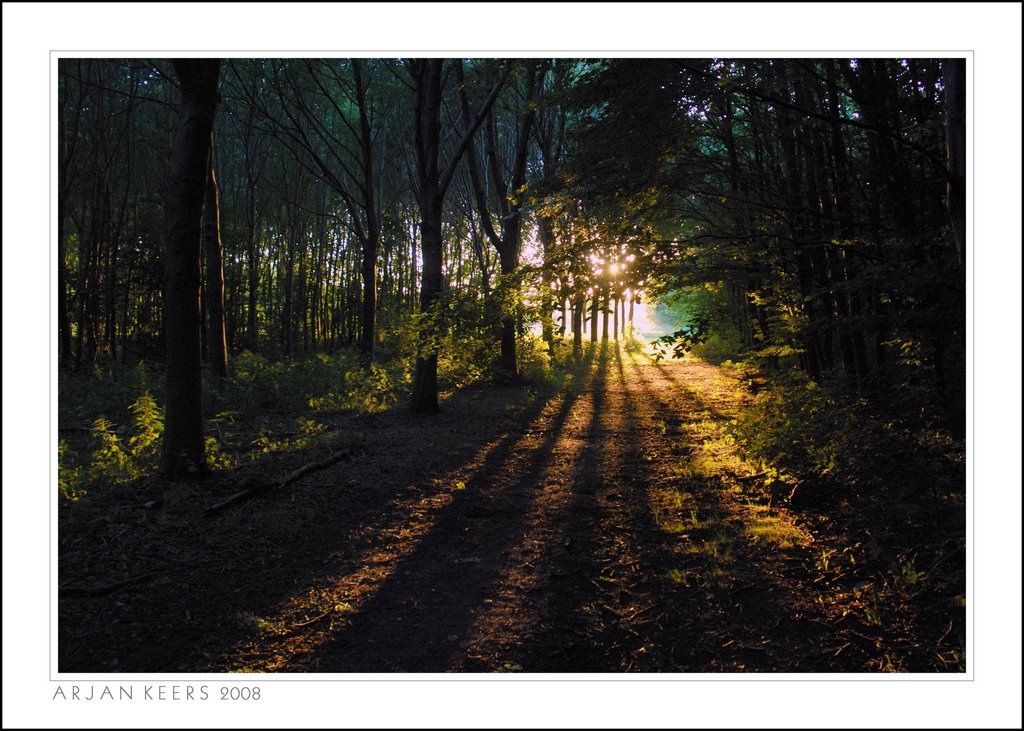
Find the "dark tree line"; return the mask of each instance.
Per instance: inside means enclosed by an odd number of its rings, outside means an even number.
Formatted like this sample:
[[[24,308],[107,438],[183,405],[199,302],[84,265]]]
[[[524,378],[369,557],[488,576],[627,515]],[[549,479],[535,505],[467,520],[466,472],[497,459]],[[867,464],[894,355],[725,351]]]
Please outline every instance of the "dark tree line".
[[[202,465],[202,405],[198,398],[203,361],[216,381],[230,377],[229,355],[245,348],[281,358],[319,349],[357,348],[365,365],[375,362],[383,337],[412,325],[417,333],[410,405],[423,413],[438,409],[438,346],[444,334],[470,325],[452,298],[469,297],[493,341],[491,369],[498,380],[518,378],[517,344],[529,325],[526,304],[541,308],[542,335],[551,350],[571,334],[573,347],[624,333],[638,298],[670,290],[701,289],[708,323],[735,336],[735,346],[773,368],[792,360],[813,379],[831,378],[863,393],[887,394],[913,380],[914,392],[958,416],[964,396],[965,126],[963,60],[870,58],[866,59],[625,59],[402,59],[60,60],[58,116],[58,336],[61,363],[78,369],[100,358],[165,360],[168,374],[164,470],[173,472]]]
[[[834,378],[861,392],[887,393],[912,378],[916,393],[957,421],[963,416],[965,372],[964,60],[862,58],[858,59],[616,61],[596,68],[582,94],[595,114],[584,133],[578,157],[583,192],[610,205],[629,199],[624,212],[652,223],[650,255],[659,266],[664,287],[711,284],[720,292],[707,306],[719,323],[732,325],[743,348],[760,356],[768,367],[792,357],[813,379]],[[616,139],[619,147],[610,151],[607,140]]]

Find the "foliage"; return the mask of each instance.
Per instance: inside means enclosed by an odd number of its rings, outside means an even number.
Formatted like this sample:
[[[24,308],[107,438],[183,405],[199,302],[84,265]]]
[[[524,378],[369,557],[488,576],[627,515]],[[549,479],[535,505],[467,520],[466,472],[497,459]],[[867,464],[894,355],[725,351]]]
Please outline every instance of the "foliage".
[[[792,370],[781,374],[770,386],[758,392],[752,408],[732,425],[731,433],[746,454],[761,461],[770,467],[770,479],[799,483],[811,476],[824,476],[834,471],[844,444],[844,437],[852,427],[852,413],[841,405],[834,393],[812,381],[798,371]]]
[[[814,499],[816,489],[840,487],[845,498],[885,495],[889,500],[926,498],[959,500],[963,492],[963,443],[933,423],[926,423],[885,412],[837,384],[819,384],[795,368],[774,374],[755,396],[752,405],[730,425],[730,432],[746,455],[762,464],[766,484],[777,482],[801,493],[803,498]]]
[[[312,417],[322,418],[344,412],[375,413],[394,405],[409,379],[401,361],[391,368],[378,364],[363,367],[356,353],[346,350],[332,354],[320,353],[299,359],[275,361],[247,352],[232,359],[232,377],[224,387],[205,384],[204,403],[207,409],[207,431],[205,446],[207,464],[214,469],[229,469],[238,465],[239,451],[251,439],[255,456],[276,452],[308,449],[333,443],[338,435]],[[162,378],[142,363],[129,369],[115,364],[97,365],[85,374],[62,373],[60,415],[61,424],[87,419],[88,429],[71,428],[58,442],[58,488],[63,498],[74,502],[94,490],[123,485],[155,473],[158,466],[164,422],[164,410],[151,393],[161,385]],[[281,438],[263,424],[276,416],[306,414],[297,418],[298,437]],[[242,436],[256,423],[256,438]]]
[[[696,346],[705,342],[707,338],[710,324],[706,316],[698,315],[693,321],[679,330],[656,339],[652,343],[655,362],[665,359],[667,353],[671,350],[671,358],[682,358]]]
[[[93,420],[89,433],[91,444],[90,456],[84,459],[69,447],[67,440],[61,439],[58,446],[58,485],[60,492],[66,499],[74,501],[87,494],[93,486],[114,486],[124,484],[155,471],[159,454],[159,445],[164,423],[162,411],[148,392],[144,392],[128,407],[134,419],[132,425],[119,427],[103,415]]]
[[[348,349],[331,354],[317,353],[299,359],[271,361],[261,355],[245,352],[232,359],[232,376],[222,395],[216,396],[217,404],[244,416],[268,413],[299,413],[309,408],[315,413],[354,411],[374,413],[393,403],[404,379],[401,373],[376,364],[366,368],[361,365],[358,354]]]

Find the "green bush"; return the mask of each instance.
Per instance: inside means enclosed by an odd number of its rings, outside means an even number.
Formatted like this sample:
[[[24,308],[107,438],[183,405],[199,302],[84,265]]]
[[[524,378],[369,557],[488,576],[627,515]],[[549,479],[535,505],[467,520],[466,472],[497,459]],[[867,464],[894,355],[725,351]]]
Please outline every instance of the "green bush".
[[[248,351],[233,359],[232,376],[222,393],[211,394],[216,404],[240,416],[260,415],[270,412],[285,414],[304,412],[310,409],[318,413],[347,411],[376,412],[392,404],[407,381],[402,363],[390,367],[374,364],[367,368],[362,365],[356,351],[344,350],[331,354],[319,353],[299,359],[274,362]]]
[[[901,420],[839,386],[821,385],[794,369],[776,374],[756,396],[753,405],[728,428],[745,455],[761,462],[770,480],[780,480],[802,490],[826,483],[844,488],[848,496],[912,497],[924,490],[936,495],[962,493],[964,444],[941,429],[923,425],[912,419]]]
[[[795,487],[808,479],[833,474],[844,459],[845,439],[854,428],[854,414],[831,390],[816,383],[798,371],[785,371],[758,393],[751,408],[730,426],[730,433],[747,456],[755,458],[765,465],[770,478],[789,483]]]

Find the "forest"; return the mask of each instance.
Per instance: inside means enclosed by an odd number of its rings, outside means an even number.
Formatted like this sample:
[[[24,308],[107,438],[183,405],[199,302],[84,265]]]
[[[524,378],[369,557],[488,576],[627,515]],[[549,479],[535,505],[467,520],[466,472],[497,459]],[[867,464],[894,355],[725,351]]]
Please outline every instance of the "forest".
[[[60,58],[56,77],[58,450],[58,659],[61,672],[657,672],[966,672],[967,142],[965,58]]]

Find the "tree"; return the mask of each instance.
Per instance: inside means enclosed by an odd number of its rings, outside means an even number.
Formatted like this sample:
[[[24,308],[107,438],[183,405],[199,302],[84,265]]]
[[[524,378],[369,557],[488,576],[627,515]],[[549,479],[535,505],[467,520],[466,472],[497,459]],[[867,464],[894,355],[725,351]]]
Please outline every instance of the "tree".
[[[206,273],[205,306],[208,322],[207,350],[210,367],[220,384],[227,380],[227,348],[224,313],[224,278],[223,251],[220,234],[220,214],[218,185],[211,153],[206,188],[203,216],[204,249],[206,264]]]
[[[474,119],[463,132],[459,142],[443,168],[441,164],[441,111],[446,59],[407,59],[405,65],[411,78],[414,97],[414,141],[416,165],[414,184],[420,215],[420,229],[423,264],[421,279],[420,304],[423,321],[420,330],[420,348],[416,358],[410,407],[416,413],[435,413],[438,409],[438,340],[440,333],[440,308],[443,285],[443,247],[442,224],[445,196],[461,157],[493,105],[510,71],[508,66],[494,85]]]
[[[180,85],[181,99],[168,183],[166,211],[165,274],[166,414],[161,472],[172,478],[205,470],[201,381],[200,258],[203,212],[215,114],[219,99],[218,86],[221,61],[217,59],[178,59],[172,63]]]
[[[966,248],[966,210],[965,206],[966,170],[966,59],[944,59],[942,66],[945,103],[945,121],[948,168],[947,195],[947,205],[953,230],[958,262],[962,267]]]
[[[522,98],[512,101],[509,115],[512,129],[505,133],[506,139],[499,141],[499,125],[495,107],[486,117],[484,138],[491,201],[485,187],[475,146],[470,144],[468,148],[468,159],[471,180],[482,229],[499,254],[500,271],[507,284],[518,268],[521,250],[521,217],[526,198],[525,186],[532,127],[537,111],[537,82],[546,70],[547,62],[524,64],[521,73],[524,79]],[[502,315],[498,369],[500,379],[514,380],[517,376],[516,329],[516,313],[505,311]],[[462,63],[456,65],[464,126],[468,128],[472,122]],[[492,222],[492,209],[498,220],[497,230]]]

